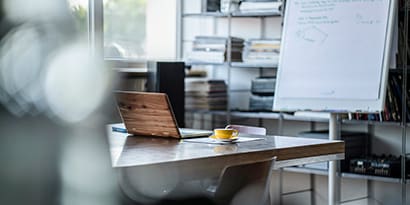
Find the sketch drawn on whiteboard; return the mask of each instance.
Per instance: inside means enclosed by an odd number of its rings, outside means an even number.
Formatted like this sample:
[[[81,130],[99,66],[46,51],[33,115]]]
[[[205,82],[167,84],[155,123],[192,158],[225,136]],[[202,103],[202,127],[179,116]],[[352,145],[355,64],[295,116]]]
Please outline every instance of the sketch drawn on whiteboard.
[[[296,33],[298,37],[304,40],[309,42],[322,44],[327,38],[328,36],[329,35],[315,26],[311,26],[300,30]]]

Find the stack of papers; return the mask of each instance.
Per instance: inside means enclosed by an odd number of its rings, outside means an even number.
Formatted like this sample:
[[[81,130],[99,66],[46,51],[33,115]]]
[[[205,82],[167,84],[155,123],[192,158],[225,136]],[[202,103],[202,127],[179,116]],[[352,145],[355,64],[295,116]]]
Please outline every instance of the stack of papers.
[[[275,0],[269,1],[251,1],[247,0],[249,1],[244,1],[240,3],[239,10],[242,12],[279,12],[281,8],[282,4],[282,2],[279,2]]]
[[[192,52],[189,54],[188,59],[189,62],[193,62],[216,63],[224,63],[227,59],[227,49],[229,38],[231,42],[231,62],[237,62],[242,60],[242,56],[243,44],[244,40],[239,38],[233,37],[227,37],[205,36],[196,36],[193,43]]]
[[[244,54],[243,57],[243,61],[247,63],[259,63],[276,64],[278,63],[280,48],[281,41],[278,39],[249,39],[245,44]]]

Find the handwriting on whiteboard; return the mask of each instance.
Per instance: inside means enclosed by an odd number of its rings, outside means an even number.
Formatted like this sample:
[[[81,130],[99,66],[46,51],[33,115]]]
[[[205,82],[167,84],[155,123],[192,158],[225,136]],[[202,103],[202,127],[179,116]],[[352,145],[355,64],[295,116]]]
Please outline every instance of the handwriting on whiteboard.
[[[293,1],[294,6],[298,8],[298,9],[302,15],[298,17],[297,22],[300,25],[309,25],[332,24],[336,24],[340,23],[340,19],[333,19],[331,16],[327,15],[329,12],[333,12],[336,8],[345,4],[350,4],[354,3],[359,4],[371,2],[377,3],[384,0],[318,0],[314,1],[296,0]],[[366,17],[362,14],[356,14],[355,18],[358,24],[377,24],[382,21],[378,19],[373,19],[369,17]]]

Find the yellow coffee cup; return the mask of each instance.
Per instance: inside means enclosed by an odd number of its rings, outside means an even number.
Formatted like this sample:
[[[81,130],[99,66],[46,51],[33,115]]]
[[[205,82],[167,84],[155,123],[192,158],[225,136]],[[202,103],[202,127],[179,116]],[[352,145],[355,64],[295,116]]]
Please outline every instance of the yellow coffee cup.
[[[214,129],[214,134],[215,138],[222,139],[228,139],[233,138],[238,136],[239,132],[238,130],[232,129],[228,129],[221,128],[217,129]]]

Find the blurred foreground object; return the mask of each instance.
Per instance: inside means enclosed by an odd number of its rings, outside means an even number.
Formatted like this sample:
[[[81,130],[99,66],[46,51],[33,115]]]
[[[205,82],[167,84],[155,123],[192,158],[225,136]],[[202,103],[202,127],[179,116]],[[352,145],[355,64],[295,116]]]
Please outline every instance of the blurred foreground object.
[[[111,165],[106,127],[112,118],[109,114],[114,107],[107,107],[113,99],[110,95],[113,80],[108,69],[103,66],[103,56],[92,59],[90,54],[103,53],[89,49],[89,43],[77,31],[66,1],[44,0],[2,0],[0,4],[0,161],[2,166],[0,170],[0,204],[26,205],[36,204],[91,205],[136,204],[144,202],[132,202],[120,192],[117,180]],[[211,204],[208,199],[192,197],[187,199],[176,200],[158,199],[154,203],[163,204]],[[150,181],[146,186],[156,187],[157,181]],[[148,173],[138,173],[139,181]],[[159,172],[168,170],[155,170]]]
[[[105,130],[106,118],[101,106],[109,92],[110,75],[102,65],[90,58],[87,41],[81,40],[75,29],[67,6],[64,1],[44,0],[7,0],[1,2],[3,10],[0,14],[0,125],[1,129],[0,146],[0,162],[3,166],[0,170],[0,204],[119,204],[116,182],[111,166]]]

